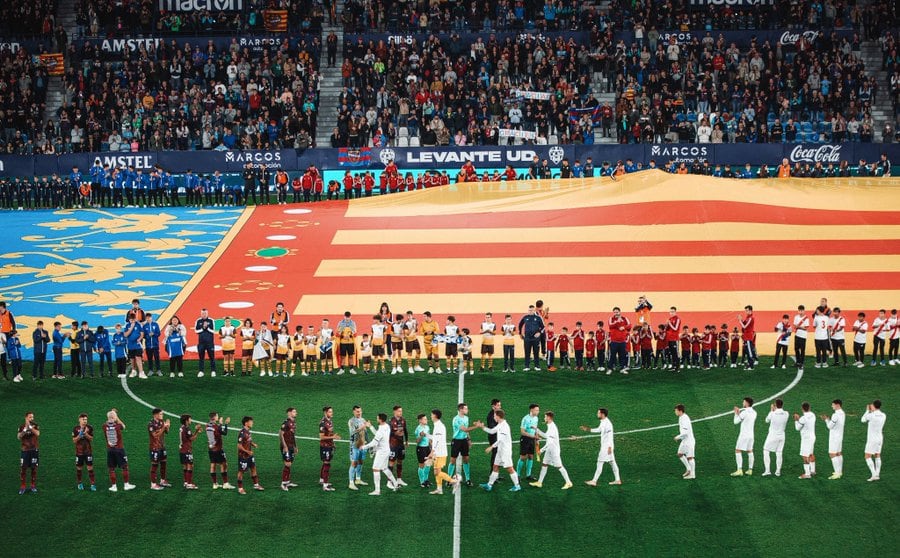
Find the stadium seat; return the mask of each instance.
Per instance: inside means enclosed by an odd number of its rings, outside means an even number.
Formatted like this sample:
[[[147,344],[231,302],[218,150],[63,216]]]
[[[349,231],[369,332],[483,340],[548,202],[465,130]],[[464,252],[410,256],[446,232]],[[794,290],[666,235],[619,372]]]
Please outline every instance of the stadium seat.
[[[407,137],[409,136],[409,132],[408,128],[404,126],[405,127],[400,127],[398,130],[398,137]]]
[[[420,147],[420,140],[418,136],[413,136],[408,139],[408,143],[409,147]]]
[[[398,147],[409,147],[409,138],[407,137],[398,137],[396,141],[397,148]]]

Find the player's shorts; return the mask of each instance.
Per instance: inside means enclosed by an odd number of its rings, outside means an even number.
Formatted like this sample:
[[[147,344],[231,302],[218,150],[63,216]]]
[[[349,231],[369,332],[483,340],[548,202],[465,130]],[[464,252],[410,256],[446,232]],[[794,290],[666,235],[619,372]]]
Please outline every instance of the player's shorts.
[[[388,469],[389,463],[389,454],[385,452],[380,452],[375,455],[373,462],[373,469],[376,469],[380,471]]]
[[[372,345],[372,356],[375,357],[380,357],[385,355],[385,349],[384,345]]]
[[[492,344],[484,344],[484,342],[481,346],[481,354],[484,355],[493,355],[494,353],[494,345]]]
[[[416,452],[417,462],[421,464],[426,461],[431,452],[431,448],[428,446],[416,446]]]
[[[334,356],[333,349],[329,349],[323,353],[321,357],[322,360],[333,360]]]
[[[151,463],[158,463],[167,460],[167,453],[165,448],[160,449],[156,450],[149,450],[149,459]]]
[[[223,464],[227,462],[226,453],[222,450],[209,450],[208,454],[209,456],[209,460],[211,464]]]
[[[304,359],[304,355],[302,351],[294,351],[292,357],[292,362],[296,363],[300,362]]]
[[[399,354],[403,349],[403,342],[401,341],[392,341],[391,343],[392,351],[393,353],[397,353]]]
[[[329,447],[320,447],[320,457],[321,461],[326,462],[330,462],[333,457],[335,448],[333,446]]]
[[[288,448],[288,451],[281,451],[282,459],[285,462],[291,463],[295,460],[296,448]]]
[[[405,344],[405,351],[408,353],[417,352],[421,352],[421,347],[418,339],[411,341],[405,341],[404,346]]]
[[[456,357],[458,354],[458,345],[455,343],[447,343],[445,346],[445,355],[448,357]]]
[[[129,349],[128,352],[128,357],[133,359],[134,358],[142,358],[143,354],[143,350],[141,349]]]
[[[107,453],[107,465],[110,469],[127,467],[128,463],[127,456],[123,448],[108,448]]]
[[[240,471],[247,471],[250,469],[255,467],[255,456],[250,456],[245,458],[241,457],[238,458],[238,466]]]
[[[867,440],[864,451],[865,454],[881,454],[883,443],[883,439],[871,441]]]
[[[502,468],[506,468],[513,467],[513,462],[511,450],[508,452],[498,452],[496,457],[494,461],[494,465]]]
[[[424,352],[426,356],[430,356],[439,357],[439,349],[438,345],[430,344],[432,343],[425,342],[424,347]]]
[[[372,361],[372,357],[370,356],[365,356],[361,358],[361,361],[363,365],[371,365]]]
[[[235,354],[235,350],[223,350],[222,352],[223,356],[232,356]]]
[[[561,456],[558,448],[548,448],[543,454],[542,461],[543,465],[557,468],[562,466]]]
[[[82,455],[76,455],[75,462],[76,466],[93,466],[93,458],[92,454],[84,454]]]
[[[754,437],[738,437],[735,448],[737,450],[745,452],[752,452],[754,444]]]
[[[807,457],[814,454],[815,438],[809,439],[801,439],[800,450],[800,456]]]
[[[838,438],[834,439],[829,435],[828,452],[831,453],[842,453],[843,438],[842,436]]]
[[[305,358],[306,362],[315,363],[317,360],[317,356],[314,354],[307,354]]]
[[[462,355],[462,357],[465,362],[469,362],[473,360],[473,357],[471,352],[467,352]]]
[[[763,446],[763,450],[767,452],[782,452],[785,444],[785,436],[773,438],[767,437]]]
[[[252,357],[253,351],[253,349],[242,349],[242,353],[241,353],[243,358],[248,358]]]
[[[403,461],[405,458],[405,447],[401,446],[390,446],[390,452],[389,457],[390,461]]]
[[[599,453],[598,452],[598,457],[597,461],[605,463],[611,462],[615,460],[614,449],[610,453],[608,447],[602,447]]]
[[[287,354],[285,353],[276,353],[275,355],[275,359],[278,361],[285,361],[287,358]]]
[[[20,467],[37,467],[39,464],[39,450],[28,450],[26,451],[22,451],[20,457]]]
[[[351,356],[355,354],[355,349],[354,344],[350,343],[339,343],[339,355],[342,357],[347,356]]]
[[[367,451],[356,447],[351,445],[349,455],[351,461],[355,462],[360,463],[364,461],[367,453]]]
[[[468,439],[452,439],[451,443],[450,454],[451,458],[455,458],[461,455],[465,457],[469,457],[469,451],[470,447]]]
[[[679,445],[677,453],[689,458],[693,458],[695,455],[695,445],[693,441],[689,442],[683,441]]]
[[[192,453],[180,453],[179,456],[180,463],[183,465],[194,464],[194,458]]]
[[[521,437],[520,440],[520,455],[526,455],[535,453],[535,438]]]

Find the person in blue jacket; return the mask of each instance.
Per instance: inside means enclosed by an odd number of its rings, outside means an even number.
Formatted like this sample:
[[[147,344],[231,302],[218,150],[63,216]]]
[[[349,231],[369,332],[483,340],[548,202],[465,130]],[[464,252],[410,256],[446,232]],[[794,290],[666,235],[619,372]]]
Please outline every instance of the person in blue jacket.
[[[166,351],[169,356],[169,362],[170,378],[178,374],[178,377],[183,377],[183,358],[187,345],[184,337],[179,328],[172,328],[165,342]]]
[[[33,349],[33,358],[32,379],[44,379],[44,371],[46,359],[46,355],[50,339],[48,332],[44,328],[43,321],[38,320],[36,327],[32,333]]]
[[[145,320],[143,327],[144,340],[147,368],[147,374],[151,375],[155,372],[157,376],[162,376],[160,369],[160,348],[159,339],[161,334],[161,330],[158,323],[155,322],[151,313],[146,313]]]
[[[129,316],[128,324],[124,333],[127,340],[127,345],[128,357],[131,361],[132,367],[130,378],[139,375],[140,379],[146,379],[147,377],[144,372],[143,367],[143,348],[142,344],[143,336],[143,325],[132,316]]]
[[[52,378],[57,379],[63,379],[64,377],[62,368],[63,366],[63,346],[67,336],[61,332],[61,323],[57,321],[53,323],[54,327],[52,335],[53,365],[53,371]]]
[[[95,336],[92,330],[90,329],[87,320],[80,323],[81,328],[76,335],[76,342],[80,345],[81,349],[80,353],[82,376],[87,372],[94,378],[93,363],[93,353],[95,345]]]
[[[12,330],[7,335],[7,356],[12,369],[14,382],[21,382],[22,358],[21,343],[19,339],[17,330]]]
[[[112,343],[113,353],[116,363],[116,369],[119,378],[124,378],[126,373],[127,357],[127,340],[122,330],[121,324],[116,324],[114,333],[112,336]]]
[[[110,377],[113,375],[112,362],[112,355],[110,337],[109,332],[100,324],[95,331],[95,348],[99,356],[99,369],[100,377],[104,377],[104,360],[107,364],[107,370]]]
[[[155,168],[150,172],[149,181],[149,201],[150,207],[162,206],[159,194],[161,184],[159,175]]]
[[[194,201],[200,181],[199,176],[194,174],[189,168],[184,176],[184,186],[186,193],[185,205],[189,206],[194,204]]]
[[[136,205],[139,207],[147,207],[147,197],[149,190],[149,176],[143,172],[140,168],[136,170],[135,185],[136,193]]]
[[[126,196],[128,206],[132,208],[135,204],[135,179],[136,175],[132,167],[124,167],[120,169],[120,173],[122,176],[123,186]]]

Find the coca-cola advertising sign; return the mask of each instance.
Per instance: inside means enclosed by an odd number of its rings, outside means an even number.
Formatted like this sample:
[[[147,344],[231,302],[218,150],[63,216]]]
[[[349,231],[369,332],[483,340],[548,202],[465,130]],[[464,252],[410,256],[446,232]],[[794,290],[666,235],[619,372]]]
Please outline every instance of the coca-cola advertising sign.
[[[787,31],[782,34],[778,42],[782,45],[795,45],[802,36],[808,43],[814,43],[816,39],[820,36],[820,31],[808,30],[801,32],[797,32]]]
[[[839,163],[841,160],[841,155],[842,145],[824,145],[811,147],[807,147],[802,145],[798,145],[791,150],[789,157],[790,162],[795,163],[814,163],[818,162],[825,163]]]

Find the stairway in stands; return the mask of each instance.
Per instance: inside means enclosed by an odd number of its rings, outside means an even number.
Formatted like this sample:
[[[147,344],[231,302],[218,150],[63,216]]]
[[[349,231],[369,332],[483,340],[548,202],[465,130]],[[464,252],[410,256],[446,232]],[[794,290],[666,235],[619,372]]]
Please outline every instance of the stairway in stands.
[[[607,92],[606,74],[601,73],[594,73],[592,81],[592,90],[596,99],[602,105],[608,102],[611,107],[615,110],[616,104],[615,90]],[[615,125],[611,129],[611,137],[604,137],[602,128],[596,127],[594,133],[595,144],[616,144]],[[602,0],[596,3],[598,12],[604,12],[609,13],[610,4],[609,0]]]
[[[316,143],[316,147],[330,147],[330,136],[337,123],[338,97],[342,87],[341,68],[343,60],[344,32],[340,22],[344,4],[343,0],[335,0],[335,9],[337,16],[336,24],[332,25],[326,16],[323,26],[321,42],[323,46],[320,61],[320,80]],[[337,55],[334,67],[327,67],[327,57],[326,38],[333,31],[337,37]]]
[[[56,119],[57,111],[66,101],[66,95],[64,78],[61,76],[50,76],[48,82],[48,86],[44,119],[45,124],[49,119]],[[58,0],[58,4],[56,16],[56,21],[63,26],[70,42],[76,38],[77,28],[75,18],[75,0]],[[65,60],[66,69],[70,61]]]
[[[887,71],[882,70],[882,55],[881,44],[876,41],[866,41],[861,43],[860,50],[860,56],[865,66],[867,75],[876,77],[878,89],[872,107],[872,116],[874,123],[874,142],[882,142],[882,133],[884,125],[893,116],[893,109],[891,101],[891,94],[890,77]]]

